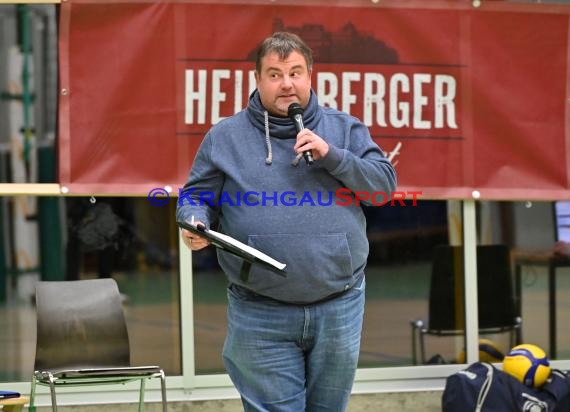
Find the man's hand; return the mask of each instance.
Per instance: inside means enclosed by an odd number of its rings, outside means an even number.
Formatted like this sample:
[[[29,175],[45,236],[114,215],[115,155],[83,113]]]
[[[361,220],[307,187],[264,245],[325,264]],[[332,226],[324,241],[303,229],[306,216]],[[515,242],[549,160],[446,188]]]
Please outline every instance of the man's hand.
[[[209,241],[206,239],[185,229],[182,229],[181,234],[184,243],[190,250],[195,251],[201,250],[209,245]],[[196,225],[204,223],[198,221],[193,223],[197,224]]]
[[[297,140],[294,149],[297,154],[310,150],[312,151],[313,160],[317,160],[324,157],[328,154],[329,148],[329,144],[319,136],[310,130],[306,128],[297,133]]]
[[[570,242],[559,241],[555,244],[553,252],[555,256],[562,257],[570,257]]]

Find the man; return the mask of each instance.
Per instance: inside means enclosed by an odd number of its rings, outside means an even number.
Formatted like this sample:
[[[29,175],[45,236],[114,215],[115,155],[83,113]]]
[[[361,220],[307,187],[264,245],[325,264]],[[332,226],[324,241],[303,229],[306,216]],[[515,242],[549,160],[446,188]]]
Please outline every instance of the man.
[[[264,40],[258,49],[255,73],[257,88],[252,94],[246,109],[212,127],[199,148],[189,178],[181,194],[177,211],[177,221],[201,222],[208,227],[215,221],[219,221],[218,230],[254,247],[286,264],[287,277],[282,277],[254,263],[245,277],[240,276],[243,261],[223,251],[218,253],[218,260],[228,279],[228,329],[223,351],[224,365],[241,396],[245,411],[341,411],[345,409],[350,395],[358,358],[364,307],[364,270],[368,253],[365,218],[359,205],[341,206],[334,200],[337,190],[391,193],[396,188],[396,175],[392,166],[370,136],[367,128],[355,118],[333,109],[320,107],[311,88],[312,51],[296,34],[279,32]],[[297,102],[304,110],[303,118],[306,128],[297,133],[294,122],[288,117],[288,107]],[[193,250],[199,250],[209,245],[205,239],[183,230],[183,241]],[[301,159],[302,153],[310,150],[314,159],[312,166]]]

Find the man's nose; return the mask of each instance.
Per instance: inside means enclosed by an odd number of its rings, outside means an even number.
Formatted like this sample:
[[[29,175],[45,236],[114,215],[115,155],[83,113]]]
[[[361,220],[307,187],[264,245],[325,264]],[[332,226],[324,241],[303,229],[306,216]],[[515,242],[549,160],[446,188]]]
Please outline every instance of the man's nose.
[[[282,78],[282,87],[285,88],[290,88],[292,85],[292,80],[289,76],[285,75]]]

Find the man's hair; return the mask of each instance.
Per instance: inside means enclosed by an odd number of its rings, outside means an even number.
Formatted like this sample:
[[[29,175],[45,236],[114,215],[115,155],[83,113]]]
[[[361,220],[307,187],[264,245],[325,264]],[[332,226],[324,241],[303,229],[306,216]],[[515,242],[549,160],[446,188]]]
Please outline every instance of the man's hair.
[[[312,51],[308,45],[296,34],[288,32],[277,32],[265,39],[258,48],[256,55],[256,71],[261,74],[261,61],[267,54],[274,53],[278,54],[279,58],[283,60],[289,56],[291,52],[296,51],[303,55],[307,65],[307,69],[311,71],[313,63]]]

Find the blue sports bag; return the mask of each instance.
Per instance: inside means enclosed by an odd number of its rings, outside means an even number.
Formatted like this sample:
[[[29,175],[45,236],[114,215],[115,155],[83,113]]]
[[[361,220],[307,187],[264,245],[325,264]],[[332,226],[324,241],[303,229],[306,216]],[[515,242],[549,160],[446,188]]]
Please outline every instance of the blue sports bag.
[[[551,375],[545,384],[539,389],[529,388],[510,375],[496,368],[491,363],[475,362],[465,369],[451,375],[446,379],[446,383],[442,398],[442,412],[466,412],[470,411],[483,412],[570,412],[570,379],[565,372],[553,369]]]

